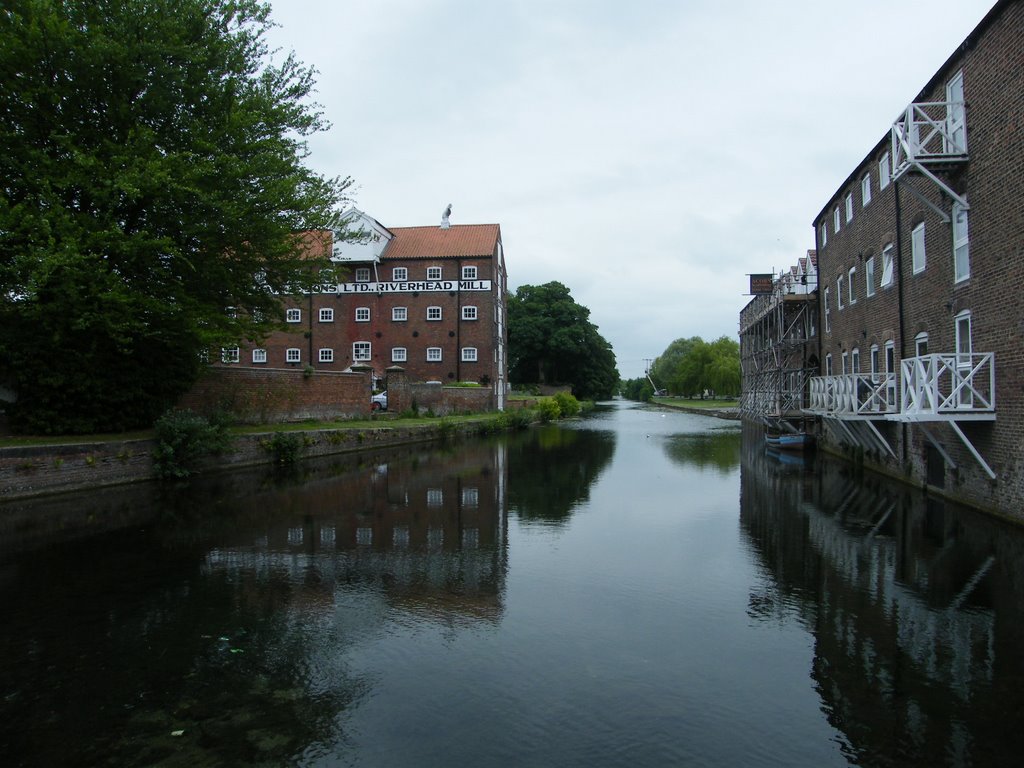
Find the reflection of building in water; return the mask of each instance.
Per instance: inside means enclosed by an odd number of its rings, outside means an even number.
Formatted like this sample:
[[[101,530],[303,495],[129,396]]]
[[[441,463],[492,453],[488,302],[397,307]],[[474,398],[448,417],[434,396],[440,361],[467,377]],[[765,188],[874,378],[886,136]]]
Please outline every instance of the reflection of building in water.
[[[504,444],[489,444],[448,454],[432,450],[400,462],[386,462],[324,480],[268,493],[255,501],[266,519],[240,536],[246,540],[209,552],[207,567],[227,571],[239,579],[286,581],[295,591],[290,598],[305,605],[332,606],[343,592],[358,590],[362,596],[447,621],[460,618],[497,620],[501,614],[507,567],[506,534],[506,461]]]
[[[1019,585],[1004,576],[1020,571],[1020,554],[1004,543],[1007,531],[992,523],[878,481],[849,473],[849,467],[823,463],[817,474],[795,474],[752,448],[744,454],[741,522],[771,577],[751,590],[750,615],[759,620],[799,619],[815,637],[814,679],[832,724],[844,732],[857,758],[885,756],[890,761],[925,759],[939,765],[1005,748],[1007,740],[999,724],[1006,707],[1004,680],[1021,678]]]

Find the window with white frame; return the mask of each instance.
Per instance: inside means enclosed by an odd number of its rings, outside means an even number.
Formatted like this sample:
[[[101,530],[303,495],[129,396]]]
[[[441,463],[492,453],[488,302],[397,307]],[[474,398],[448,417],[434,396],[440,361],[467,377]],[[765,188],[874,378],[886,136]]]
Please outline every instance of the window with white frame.
[[[959,203],[954,201],[952,212],[953,249],[954,257],[954,274],[955,282],[960,282],[970,277],[969,246],[968,219],[968,210]]]
[[[428,506],[433,507],[438,507],[443,506],[443,490],[440,488],[428,488],[426,492],[426,501]]]
[[[836,297],[837,309],[841,311],[844,307],[843,296],[842,286],[843,288],[843,278],[840,274],[836,281],[836,286],[837,292]]]
[[[476,508],[479,503],[479,491],[477,487],[463,487],[461,492],[462,500],[462,506],[468,508]]]
[[[391,358],[392,362],[407,362],[407,349],[404,347],[393,347],[391,351]]]
[[[848,366],[849,360],[849,356],[847,351],[843,351],[841,355],[841,374],[845,376],[849,371]]]
[[[926,267],[925,236],[925,224],[922,222],[912,229],[911,247],[912,269],[914,274],[922,272]]]
[[[462,306],[462,320],[477,320],[478,315],[477,312],[477,307],[472,305]]]
[[[872,382],[876,383],[878,382],[879,368],[879,348],[877,344],[873,344],[870,348],[869,356],[870,358],[870,371]]]
[[[866,296],[870,297],[875,295],[874,275],[875,270],[874,267],[874,257],[873,256],[866,258],[865,265],[865,280]]]
[[[263,363],[267,363],[267,353],[266,349],[252,349],[252,361],[254,364]]]
[[[921,357],[928,354],[928,332],[921,332],[916,335],[914,343],[915,345],[915,357]]]
[[[392,307],[392,321],[400,322],[401,321],[406,321],[408,317],[407,307],[403,306],[398,307]]]
[[[859,348],[855,348],[850,352],[851,373],[856,374],[860,372],[860,367]]]
[[[297,363],[301,362],[301,349],[297,348],[288,348],[286,351],[286,363]]]
[[[319,348],[319,362],[324,363],[330,363],[334,361],[334,350],[331,348]]]
[[[407,281],[408,277],[408,269],[405,267],[394,267],[392,271],[392,279],[397,282],[402,282]]]
[[[823,248],[827,243],[827,224],[823,222],[820,226],[819,230],[819,234],[820,244]]]
[[[830,314],[830,290],[827,286],[824,288],[823,301],[823,307],[825,331],[827,333],[831,333]]]
[[[879,180],[879,189],[884,189],[889,185],[891,176],[890,165],[890,155],[888,151],[883,155],[878,164]]]
[[[841,219],[840,210],[838,206],[834,209],[833,220],[833,227],[834,233],[838,233],[840,230],[840,223]]]
[[[885,363],[885,370],[887,383],[886,388],[886,400],[889,406],[894,406],[896,399],[895,364],[895,359],[894,342],[890,340],[886,342],[884,347]]]
[[[884,246],[882,253],[882,271],[880,284],[882,288],[889,286],[893,283],[894,277],[893,250],[893,245],[890,243]]]
[[[360,267],[355,269],[354,276],[356,282],[369,282],[371,274],[369,267]]]
[[[871,178],[870,171],[862,177],[861,183],[862,207],[866,207],[871,201]]]
[[[462,280],[477,280],[478,271],[476,266],[462,266]]]
[[[319,311],[319,321],[322,323],[329,323],[334,322],[334,308],[321,308]]]
[[[442,280],[442,267],[438,266],[433,266],[431,267],[427,267],[426,272],[426,279],[431,280]]]
[[[832,353],[827,353],[825,359],[825,376],[833,376],[833,364]]]
[[[221,350],[221,359],[223,363],[239,363],[239,348],[237,347],[223,348]]]
[[[462,362],[476,362],[478,358],[477,349],[476,347],[464,347],[462,350]]]
[[[356,322],[370,322],[370,309],[367,307],[357,307],[355,311],[355,318]]]
[[[295,308],[291,308],[286,310],[286,322],[291,323],[300,323],[302,313],[301,309]]]
[[[353,343],[352,350],[352,357],[353,361],[367,361],[371,360],[371,343],[367,341],[357,341]]]
[[[852,221],[854,213],[853,198],[852,191],[846,195],[845,202],[845,210],[846,222],[849,223]]]
[[[439,347],[428,347],[426,350],[426,360],[429,362],[438,362],[442,360],[442,349]]]
[[[851,305],[856,303],[856,291],[855,287],[856,271],[856,267],[851,267],[848,273],[848,303]]]
[[[429,321],[438,321],[442,319],[442,308],[439,306],[429,306],[427,308],[426,319]]]

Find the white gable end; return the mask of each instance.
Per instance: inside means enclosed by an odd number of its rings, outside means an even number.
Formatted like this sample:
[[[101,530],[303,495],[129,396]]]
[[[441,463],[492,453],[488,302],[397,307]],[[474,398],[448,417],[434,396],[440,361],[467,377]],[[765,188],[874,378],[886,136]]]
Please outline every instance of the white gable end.
[[[393,235],[390,231],[373,218],[353,207],[343,217],[343,230],[335,231],[331,260],[338,262],[379,262],[380,257]]]

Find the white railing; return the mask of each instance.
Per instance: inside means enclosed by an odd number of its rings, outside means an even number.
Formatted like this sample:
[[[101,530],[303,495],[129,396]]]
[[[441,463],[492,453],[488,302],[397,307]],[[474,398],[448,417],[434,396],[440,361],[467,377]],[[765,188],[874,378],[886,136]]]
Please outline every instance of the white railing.
[[[873,376],[865,374],[848,374],[836,376],[814,377],[810,380],[810,404],[808,410],[823,415],[842,417],[862,417],[881,416],[896,413],[896,377],[894,373]]]
[[[892,129],[893,174],[898,177],[905,167],[916,162],[962,160],[967,153],[965,106],[963,102],[923,102],[909,104],[901,117],[894,122]]]
[[[901,416],[919,419],[943,415],[962,416],[968,414],[995,414],[995,368],[994,353],[960,354],[943,352],[901,360]]]

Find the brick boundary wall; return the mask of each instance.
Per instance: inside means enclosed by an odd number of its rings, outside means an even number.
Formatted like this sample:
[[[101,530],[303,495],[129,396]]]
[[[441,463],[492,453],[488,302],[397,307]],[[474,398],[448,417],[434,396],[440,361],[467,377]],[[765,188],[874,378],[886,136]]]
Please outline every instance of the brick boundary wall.
[[[328,420],[343,418],[364,417],[370,413],[371,381],[369,374],[316,371],[307,374],[301,369],[264,369],[211,367],[189,392],[179,400],[178,407],[205,414],[218,410],[230,411],[240,423],[253,424],[295,421],[311,419]]]
[[[0,448],[0,506],[4,501],[154,480],[152,454],[156,445],[155,440],[128,440],[79,444]],[[344,428],[329,430],[295,430],[282,433],[295,436],[301,441],[300,458],[304,459],[446,439],[453,429],[440,423],[436,425],[401,427]],[[229,452],[207,459],[198,469],[204,473],[249,466],[272,464],[275,459],[268,444],[277,432],[270,430],[262,433],[233,436]],[[474,434],[478,424],[458,424],[454,431],[459,434]]]

